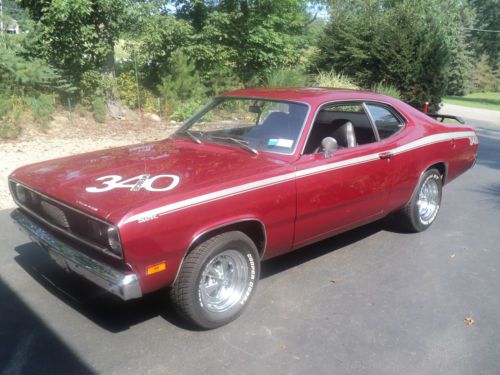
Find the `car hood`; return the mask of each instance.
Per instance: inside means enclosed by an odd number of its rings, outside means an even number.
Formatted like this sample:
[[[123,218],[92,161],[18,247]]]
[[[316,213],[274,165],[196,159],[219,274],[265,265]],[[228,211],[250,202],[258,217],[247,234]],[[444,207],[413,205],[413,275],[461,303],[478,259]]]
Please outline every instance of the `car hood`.
[[[117,223],[131,210],[160,201],[158,204],[168,204],[257,179],[291,171],[290,165],[284,161],[264,153],[254,155],[243,149],[235,146],[215,143],[196,144],[191,141],[178,137],[160,141],[99,151],[51,160],[22,167],[11,174],[11,178],[43,194],[96,216]]]

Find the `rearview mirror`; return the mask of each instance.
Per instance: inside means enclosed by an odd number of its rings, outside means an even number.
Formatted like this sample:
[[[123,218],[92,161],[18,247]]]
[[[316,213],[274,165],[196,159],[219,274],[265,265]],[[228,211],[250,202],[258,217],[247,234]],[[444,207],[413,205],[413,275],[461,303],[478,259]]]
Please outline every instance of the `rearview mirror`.
[[[338,149],[338,144],[334,137],[326,137],[322,140],[321,144],[324,154],[325,158],[328,158],[332,156],[334,152]]]

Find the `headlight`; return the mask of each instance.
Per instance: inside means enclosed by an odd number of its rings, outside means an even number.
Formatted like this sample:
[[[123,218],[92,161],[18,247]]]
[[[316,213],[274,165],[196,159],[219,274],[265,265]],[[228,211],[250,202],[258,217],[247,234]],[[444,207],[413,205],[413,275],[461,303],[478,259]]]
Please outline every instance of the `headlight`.
[[[122,252],[121,243],[118,230],[116,228],[112,227],[110,228],[109,228],[107,232],[108,236],[108,242],[111,249],[115,254],[121,257],[122,256]]]
[[[23,204],[27,203],[28,198],[27,194],[27,190],[22,185],[18,184],[16,184],[15,189],[15,193],[17,198],[19,202]]]

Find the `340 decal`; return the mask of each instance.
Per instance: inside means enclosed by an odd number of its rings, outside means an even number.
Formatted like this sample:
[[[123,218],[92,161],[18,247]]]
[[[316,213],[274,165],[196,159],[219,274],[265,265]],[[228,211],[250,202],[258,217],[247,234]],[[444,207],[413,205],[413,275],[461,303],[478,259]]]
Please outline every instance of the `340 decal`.
[[[169,174],[152,176],[148,174],[142,174],[123,181],[121,176],[115,175],[103,176],[96,179],[96,181],[102,182],[103,187],[87,187],[85,190],[90,193],[99,193],[121,188],[128,189],[131,191],[138,191],[142,189],[153,192],[165,192],[174,189],[179,183],[180,179],[178,176]]]

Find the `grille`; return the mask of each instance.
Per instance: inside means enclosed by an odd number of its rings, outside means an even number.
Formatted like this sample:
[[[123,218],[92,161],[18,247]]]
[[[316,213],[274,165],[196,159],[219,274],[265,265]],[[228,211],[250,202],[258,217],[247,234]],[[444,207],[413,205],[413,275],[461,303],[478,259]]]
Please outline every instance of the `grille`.
[[[62,209],[59,208],[45,201],[41,201],[41,208],[46,217],[50,218],[53,223],[59,226],[69,229],[70,225],[65,214]]]
[[[86,245],[94,248],[114,257],[122,258],[113,252],[110,248],[108,240],[108,229],[113,226],[91,217],[81,212],[71,208],[57,201],[47,197],[20,184],[10,181],[10,188],[18,204],[56,228],[60,233],[65,234],[72,239],[77,240]]]

